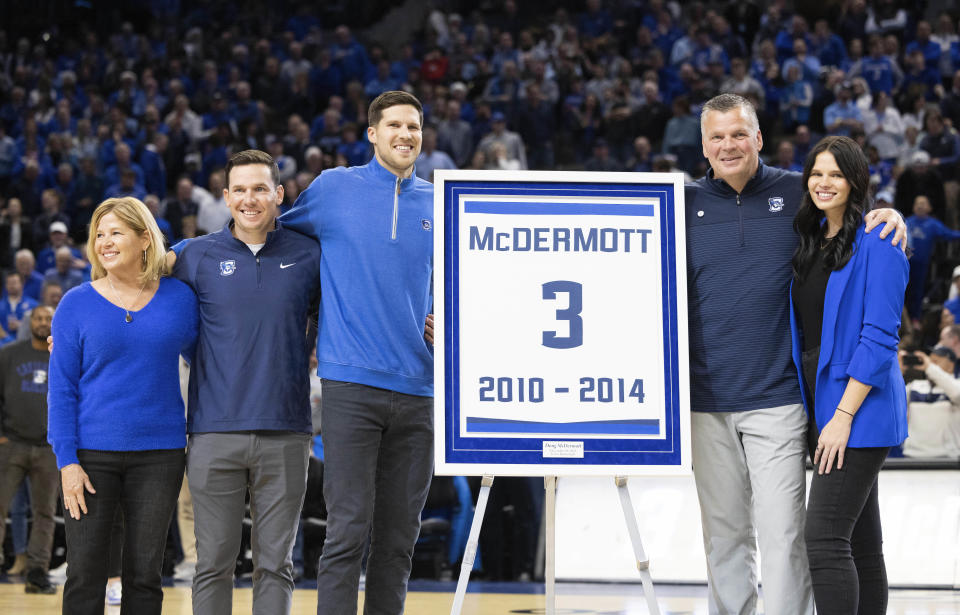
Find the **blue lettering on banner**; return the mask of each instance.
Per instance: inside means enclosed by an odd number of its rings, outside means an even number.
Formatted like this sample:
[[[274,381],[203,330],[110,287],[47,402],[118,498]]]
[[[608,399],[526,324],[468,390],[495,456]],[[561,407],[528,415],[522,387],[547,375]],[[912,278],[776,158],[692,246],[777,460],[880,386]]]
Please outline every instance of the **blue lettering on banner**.
[[[472,224],[469,228],[469,250],[476,251],[550,252],[580,252],[629,253],[638,251],[645,254],[649,249],[648,238],[652,233],[652,229],[616,228],[588,228],[538,227],[534,228],[516,227],[502,231],[490,226],[480,227]]]

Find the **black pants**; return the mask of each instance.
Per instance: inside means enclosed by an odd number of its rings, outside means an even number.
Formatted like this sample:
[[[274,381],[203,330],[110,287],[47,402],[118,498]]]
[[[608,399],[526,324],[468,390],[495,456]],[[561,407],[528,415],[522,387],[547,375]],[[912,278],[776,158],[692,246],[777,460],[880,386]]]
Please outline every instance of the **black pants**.
[[[124,533],[121,574],[123,586],[121,613],[160,615],[162,606],[161,571],[165,541],[184,473],[185,455],[183,449],[121,452],[85,450],[78,451],[78,458],[96,493],[84,493],[88,512],[77,521],[65,514],[68,568],[63,600],[63,615],[102,615],[104,604],[112,530],[118,507],[122,510]]]
[[[370,545],[366,568],[364,611],[366,615],[403,613],[413,551],[420,531],[420,515],[426,501],[433,472],[433,399],[357,384],[324,379],[322,393],[322,434],[325,457],[323,490],[328,512],[327,534],[318,568],[318,615],[356,615],[361,561],[369,537]]]
[[[821,475],[814,470],[808,503],[805,534],[815,602],[818,615],[886,614],[888,590],[882,546],[882,535],[878,496],[878,474],[890,447],[845,449],[843,469],[834,467],[830,473]],[[812,419],[808,432],[808,445],[812,460],[819,433]]]

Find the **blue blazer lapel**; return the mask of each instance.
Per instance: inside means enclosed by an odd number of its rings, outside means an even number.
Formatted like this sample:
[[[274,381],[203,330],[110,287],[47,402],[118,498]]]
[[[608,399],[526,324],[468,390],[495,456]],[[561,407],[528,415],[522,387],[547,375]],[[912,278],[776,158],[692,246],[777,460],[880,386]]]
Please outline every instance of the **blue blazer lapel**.
[[[830,361],[834,345],[834,335],[840,308],[840,303],[845,289],[851,277],[854,268],[853,263],[857,259],[859,247],[862,237],[862,229],[857,232],[853,245],[853,254],[848,262],[841,270],[831,272],[827,285],[824,300],[824,312],[822,324],[820,352],[817,370],[817,379],[819,385],[819,376],[823,369]]]

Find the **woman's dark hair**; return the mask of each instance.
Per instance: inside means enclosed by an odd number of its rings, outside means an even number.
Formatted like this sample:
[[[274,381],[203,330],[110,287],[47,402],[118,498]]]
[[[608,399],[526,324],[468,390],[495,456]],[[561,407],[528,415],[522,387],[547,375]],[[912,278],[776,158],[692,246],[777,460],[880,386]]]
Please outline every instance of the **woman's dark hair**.
[[[850,190],[840,230],[824,250],[824,264],[827,270],[837,270],[846,265],[853,253],[853,242],[865,212],[869,207],[869,168],[868,161],[861,147],[850,138],[841,136],[829,136],[817,143],[807,156],[802,177],[803,195],[799,210],[794,220],[794,229],[800,239],[791,263],[796,281],[804,280],[824,238],[826,227],[823,223],[824,213],[815,206],[809,192],[808,184],[812,169],[819,154],[828,152],[832,154],[842,174],[850,186]]]

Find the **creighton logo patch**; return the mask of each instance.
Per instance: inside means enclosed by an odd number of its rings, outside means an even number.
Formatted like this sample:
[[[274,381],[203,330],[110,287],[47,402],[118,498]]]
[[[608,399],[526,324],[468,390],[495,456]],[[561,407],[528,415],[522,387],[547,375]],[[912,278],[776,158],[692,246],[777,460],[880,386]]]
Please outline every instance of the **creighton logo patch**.
[[[782,211],[784,204],[783,197],[771,197],[768,199],[769,211],[775,213]]]
[[[235,272],[236,268],[236,264],[235,260],[228,260],[219,262],[220,276],[230,276]]]

